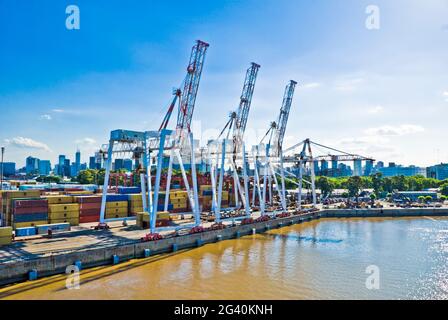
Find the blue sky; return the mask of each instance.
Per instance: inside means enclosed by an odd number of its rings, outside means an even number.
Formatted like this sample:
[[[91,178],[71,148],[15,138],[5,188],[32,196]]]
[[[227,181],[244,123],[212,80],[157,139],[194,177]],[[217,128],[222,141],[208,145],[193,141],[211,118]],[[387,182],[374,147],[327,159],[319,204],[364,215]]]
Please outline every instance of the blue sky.
[[[448,160],[447,136],[448,86],[448,0],[368,0],[313,0],[181,1],[133,1],[126,5],[121,1],[51,0],[29,1],[0,0],[0,143],[7,148],[6,161],[15,161],[22,167],[26,156],[31,155],[54,162],[59,154],[65,154],[73,159],[76,149],[80,147],[85,162],[91,153],[107,140],[110,131],[119,128],[142,130],[158,128],[171,97],[172,88],[178,86],[183,79],[191,47],[197,38],[210,42],[194,116],[194,132],[203,142],[214,135],[226,123],[228,112],[237,107],[245,70],[253,60],[261,65],[248,123],[247,140],[251,144],[258,140],[277,116],[285,86],[290,78],[299,81],[287,131],[286,146],[308,137],[319,142],[387,161],[424,166]],[[80,30],[67,30],[65,26],[65,8],[72,3],[80,8]],[[379,30],[369,30],[365,27],[366,7],[372,3],[380,8],[381,25]]]

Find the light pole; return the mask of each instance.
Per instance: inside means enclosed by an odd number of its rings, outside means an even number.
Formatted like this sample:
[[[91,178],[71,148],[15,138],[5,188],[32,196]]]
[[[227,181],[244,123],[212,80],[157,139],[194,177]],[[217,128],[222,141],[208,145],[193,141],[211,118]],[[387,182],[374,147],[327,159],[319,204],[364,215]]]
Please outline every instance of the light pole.
[[[1,147],[1,154],[0,171],[0,190],[3,190],[3,175],[4,169],[3,171],[4,166],[3,163],[4,157],[5,147]]]

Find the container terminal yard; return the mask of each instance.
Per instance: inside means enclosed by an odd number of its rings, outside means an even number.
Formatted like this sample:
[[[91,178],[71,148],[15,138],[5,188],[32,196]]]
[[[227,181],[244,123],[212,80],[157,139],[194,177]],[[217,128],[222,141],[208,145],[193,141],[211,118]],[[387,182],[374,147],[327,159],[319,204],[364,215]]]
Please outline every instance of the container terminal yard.
[[[243,141],[260,66],[256,63],[250,63],[245,75],[238,106],[223,123],[222,132],[204,148],[196,146],[191,128],[199,86],[209,44],[198,40],[192,48],[185,78],[180,86],[174,91],[172,100],[160,126],[151,131],[143,132],[121,129],[111,131],[109,143],[101,149],[106,166],[104,185],[90,188],[80,185],[20,185],[14,190],[2,190],[0,200],[1,216],[0,239],[0,286],[65,272],[67,266],[76,265],[80,268],[119,263],[123,261],[212,243],[324,217],[377,217],[448,216],[448,207],[442,204],[422,208],[396,207],[388,203],[374,200],[354,203],[342,200],[331,202],[324,201],[316,187],[315,164],[321,161],[352,161],[358,168],[362,162],[373,163],[373,158],[346,152],[305,139],[290,147],[284,147],[283,142],[296,88],[301,85],[293,80],[287,81],[284,93],[279,102],[280,112],[273,115],[265,135],[257,146],[249,146]],[[126,175],[110,172],[114,156],[127,154],[140,164],[129,180]],[[196,172],[198,160],[206,162],[207,172]],[[176,123],[171,129],[170,122],[174,110],[178,110]],[[322,155],[315,154],[314,147],[328,151]],[[174,166],[180,168],[177,174]],[[287,184],[295,186],[287,189]]]

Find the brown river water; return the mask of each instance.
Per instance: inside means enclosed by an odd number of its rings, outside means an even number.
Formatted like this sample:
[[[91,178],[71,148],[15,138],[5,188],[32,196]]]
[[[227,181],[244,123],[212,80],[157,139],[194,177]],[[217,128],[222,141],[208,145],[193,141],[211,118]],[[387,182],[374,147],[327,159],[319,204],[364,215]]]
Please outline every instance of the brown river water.
[[[145,259],[129,261],[116,266],[87,269],[81,272],[79,289],[66,289],[66,275],[60,275],[20,284],[0,289],[0,298],[7,299],[448,299],[448,218],[423,217],[407,219],[323,219],[274,230],[264,233],[221,242],[186,251],[156,256]],[[367,289],[366,281],[370,274],[366,273],[366,269],[373,265],[377,267],[379,289]]]

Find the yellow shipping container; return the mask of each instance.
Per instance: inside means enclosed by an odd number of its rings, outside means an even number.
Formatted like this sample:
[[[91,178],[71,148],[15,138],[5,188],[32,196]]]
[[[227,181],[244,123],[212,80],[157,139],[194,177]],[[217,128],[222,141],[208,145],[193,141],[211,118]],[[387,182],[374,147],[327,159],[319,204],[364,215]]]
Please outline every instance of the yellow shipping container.
[[[118,208],[106,208],[106,214],[115,214],[126,213],[127,215],[128,211],[128,208],[126,207],[120,207]]]
[[[162,212],[158,212],[157,215],[157,219],[169,219],[170,217],[170,213],[167,211],[160,211]]]
[[[14,223],[14,228],[20,228],[31,227],[41,225],[48,224],[48,222],[47,220],[44,220],[40,221],[26,222]]]
[[[70,191],[69,193],[73,195],[93,195],[93,192],[91,191]]]
[[[78,218],[74,218],[58,219],[51,219],[49,220],[49,224],[55,224],[66,223],[70,223],[71,226],[78,226],[79,224],[79,216]]]
[[[170,191],[170,199],[175,198],[187,198],[188,196],[188,192],[186,191]]]
[[[79,213],[80,205],[76,203],[71,203],[73,204],[50,204],[49,207],[49,213],[64,212],[74,211],[78,211]]]
[[[0,237],[0,246],[8,245],[12,243],[12,238],[11,236],[9,237]]]
[[[79,211],[63,211],[59,212],[49,212],[48,216],[50,220],[51,219],[56,219],[79,218]]]
[[[149,219],[149,214],[145,212],[138,212],[137,215],[137,220],[147,222],[149,222],[150,218]]]
[[[128,196],[128,199],[131,201],[138,201],[138,200],[142,201],[142,194],[132,194]]]
[[[184,203],[173,204],[173,209],[181,209],[185,208],[186,210],[187,206],[186,202]]]
[[[118,202],[106,202],[106,207],[107,209],[112,208],[123,208],[128,206],[128,202],[126,201],[120,201]]]
[[[0,227],[0,238],[3,237],[9,237],[7,236],[11,237],[12,233],[12,227]]]
[[[49,196],[45,198],[47,199],[49,204],[69,204],[74,202],[74,200],[75,200],[73,196]]]
[[[124,212],[120,213],[106,213],[105,217],[106,219],[123,218],[128,217],[128,213],[127,212]]]
[[[40,197],[40,190],[29,190],[27,191],[7,191],[5,192],[6,196],[8,199],[27,198],[33,198]]]
[[[143,206],[143,202],[130,202],[129,205],[131,207],[141,207]]]

